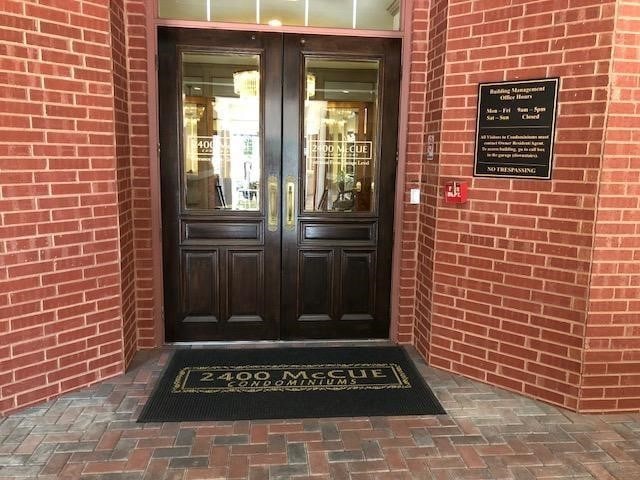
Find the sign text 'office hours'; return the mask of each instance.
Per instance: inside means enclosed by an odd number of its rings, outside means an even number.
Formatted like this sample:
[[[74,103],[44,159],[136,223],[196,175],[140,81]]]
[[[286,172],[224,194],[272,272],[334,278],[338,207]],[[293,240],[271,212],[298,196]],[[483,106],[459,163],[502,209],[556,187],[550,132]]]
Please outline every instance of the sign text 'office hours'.
[[[551,174],[558,86],[559,78],[548,79],[480,84],[479,87],[474,176],[551,179]]]

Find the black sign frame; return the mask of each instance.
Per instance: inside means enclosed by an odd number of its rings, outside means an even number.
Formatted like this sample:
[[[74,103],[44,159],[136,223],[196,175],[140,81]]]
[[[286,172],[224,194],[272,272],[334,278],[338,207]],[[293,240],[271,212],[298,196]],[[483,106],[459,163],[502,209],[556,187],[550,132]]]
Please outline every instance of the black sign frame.
[[[478,94],[474,164],[474,177],[517,178],[548,180],[552,177],[553,156],[559,85],[560,77],[551,77],[542,79],[522,80],[482,83],[478,84]]]

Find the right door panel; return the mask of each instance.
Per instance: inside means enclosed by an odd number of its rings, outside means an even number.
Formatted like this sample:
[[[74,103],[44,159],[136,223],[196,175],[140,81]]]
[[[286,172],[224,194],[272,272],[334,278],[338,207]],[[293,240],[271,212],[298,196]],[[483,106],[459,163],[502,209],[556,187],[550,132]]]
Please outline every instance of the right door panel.
[[[400,56],[400,40],[394,39],[287,35],[284,39],[283,72],[283,171],[284,185],[282,246],[283,250],[282,309],[281,325],[283,338],[381,338],[388,336],[393,212],[396,157]]]

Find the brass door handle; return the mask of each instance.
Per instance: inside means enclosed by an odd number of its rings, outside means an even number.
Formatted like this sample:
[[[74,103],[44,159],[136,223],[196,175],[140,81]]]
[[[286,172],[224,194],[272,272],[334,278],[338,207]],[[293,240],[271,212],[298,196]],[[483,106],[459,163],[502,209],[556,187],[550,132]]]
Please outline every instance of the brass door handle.
[[[295,179],[289,175],[286,180],[286,213],[285,226],[287,230],[291,230],[295,229]]]
[[[267,207],[268,213],[267,225],[269,231],[274,232],[278,230],[278,178],[271,174],[268,178],[268,203]]]

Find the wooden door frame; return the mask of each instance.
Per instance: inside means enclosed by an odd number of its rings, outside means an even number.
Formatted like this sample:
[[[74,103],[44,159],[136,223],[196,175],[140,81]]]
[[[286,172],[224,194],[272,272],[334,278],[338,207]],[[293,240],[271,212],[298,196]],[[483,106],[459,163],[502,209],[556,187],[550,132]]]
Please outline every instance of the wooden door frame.
[[[392,32],[322,28],[290,27],[275,28],[263,25],[227,23],[223,24],[157,19],[156,0],[145,0],[146,22],[148,106],[150,188],[151,206],[151,240],[153,277],[152,282],[152,319],[151,333],[139,342],[140,346],[147,348],[165,345],[164,318],[164,300],[162,222],[159,154],[158,149],[159,130],[157,75],[156,65],[157,59],[157,27],[162,25],[175,27],[234,30],[265,30],[288,33],[319,34],[353,36],[371,36],[402,38],[400,100],[398,124],[398,161],[396,173],[396,180],[394,214],[394,232],[392,262],[390,322],[389,338],[394,341],[398,340],[398,319],[400,314],[399,291],[401,255],[402,224],[405,208],[405,200],[407,184],[405,176],[406,168],[407,142],[409,103],[408,96],[410,79],[413,0],[403,0],[402,9],[402,25],[400,31]]]

